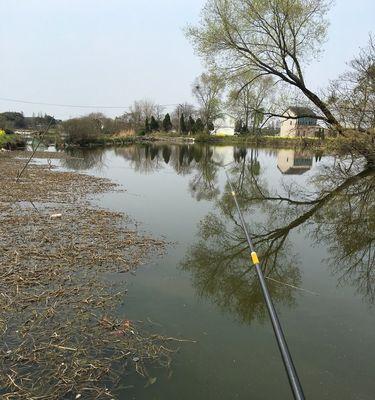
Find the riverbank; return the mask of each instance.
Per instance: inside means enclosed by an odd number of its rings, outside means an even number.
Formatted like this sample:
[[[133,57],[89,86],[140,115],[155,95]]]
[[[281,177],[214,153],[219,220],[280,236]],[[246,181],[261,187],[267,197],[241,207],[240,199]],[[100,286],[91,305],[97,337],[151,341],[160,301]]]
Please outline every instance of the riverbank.
[[[54,153],[48,153],[49,162],[29,165],[18,183],[15,178],[26,162],[21,152],[0,153],[1,184],[0,203],[0,281],[1,291],[0,332],[2,344],[0,348],[1,382],[0,396],[3,400],[33,398],[59,399],[64,398],[115,398],[115,385],[120,376],[123,380],[130,374],[141,374],[151,385],[152,379],[147,370],[152,365],[169,365],[171,354],[163,337],[156,334],[148,334],[146,324],[128,320],[125,315],[116,316],[116,306],[125,299],[123,273],[137,268],[153,254],[163,254],[166,243],[139,233],[125,215],[92,206],[89,200],[95,195],[121,189],[109,180],[76,173],[58,171],[53,165]]]
[[[84,143],[71,145],[66,144],[61,145],[61,147],[86,147],[90,148],[94,147],[119,146],[142,143],[191,144],[198,143],[219,146],[236,146],[240,147],[245,146],[265,147],[277,149],[289,149],[319,151],[323,151],[326,153],[342,153],[347,151],[351,144],[351,139],[341,138],[327,138],[323,139],[315,138],[284,138],[277,136],[256,136],[252,135],[234,136],[229,136],[223,137],[210,135],[180,136],[174,134],[157,133],[143,136],[102,136]]]
[[[63,144],[63,146],[72,147],[87,147],[110,146],[123,145],[139,143],[162,142],[172,144],[188,144],[196,143],[222,145],[264,145],[277,148],[290,147],[318,147],[320,148],[330,146],[334,143],[340,141],[337,139],[324,139],[326,140],[311,138],[282,138],[278,136],[215,136],[211,135],[181,136],[155,133],[155,134],[140,136],[101,136],[96,138],[92,138],[88,141],[79,143],[69,144]]]

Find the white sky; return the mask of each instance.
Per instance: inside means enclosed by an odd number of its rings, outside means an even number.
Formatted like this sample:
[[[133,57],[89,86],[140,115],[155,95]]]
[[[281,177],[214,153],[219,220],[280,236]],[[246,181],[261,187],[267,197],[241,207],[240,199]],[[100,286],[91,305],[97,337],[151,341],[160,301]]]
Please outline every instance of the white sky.
[[[192,100],[191,83],[203,70],[203,66],[184,36],[182,28],[197,21],[201,9],[205,2],[201,0],[39,0],[0,0],[0,97],[36,102],[80,105],[129,106],[136,99],[149,98],[161,104],[174,104]],[[352,0],[337,0],[330,14],[331,23],[328,42],[321,45],[325,50],[319,62],[314,62],[308,69],[308,81],[315,88],[323,87],[345,69],[345,62],[349,61],[367,41],[369,32],[374,30],[375,0],[357,0],[354,8]],[[58,118],[66,118],[94,111],[102,111],[111,116],[122,114],[123,109],[87,109],[14,103],[10,101],[0,100],[0,111],[22,111],[27,115],[40,112],[51,114]]]

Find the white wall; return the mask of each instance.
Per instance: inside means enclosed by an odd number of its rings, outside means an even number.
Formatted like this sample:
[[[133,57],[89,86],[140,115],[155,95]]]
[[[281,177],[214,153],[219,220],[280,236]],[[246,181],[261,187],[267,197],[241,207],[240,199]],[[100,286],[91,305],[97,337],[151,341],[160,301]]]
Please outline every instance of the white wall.
[[[232,116],[228,115],[224,115],[223,117],[218,119],[214,121],[214,130],[212,133],[213,135],[224,136],[233,136],[235,133],[235,120]]]

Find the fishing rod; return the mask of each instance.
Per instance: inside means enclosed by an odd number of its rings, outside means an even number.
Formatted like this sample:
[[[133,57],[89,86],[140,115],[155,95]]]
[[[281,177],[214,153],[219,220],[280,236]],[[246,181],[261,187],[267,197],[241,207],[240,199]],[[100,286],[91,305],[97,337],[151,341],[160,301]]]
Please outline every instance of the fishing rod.
[[[278,316],[271,299],[260,264],[258,256],[256,252],[250,235],[247,229],[245,221],[237,199],[236,193],[228,173],[224,166],[225,173],[230,187],[231,193],[235,203],[246,238],[249,247],[251,252],[251,259],[255,267],[260,284],[263,296],[265,300],[275,335],[282,358],[292,392],[295,400],[304,400],[305,398],[301,384],[291,356]]]

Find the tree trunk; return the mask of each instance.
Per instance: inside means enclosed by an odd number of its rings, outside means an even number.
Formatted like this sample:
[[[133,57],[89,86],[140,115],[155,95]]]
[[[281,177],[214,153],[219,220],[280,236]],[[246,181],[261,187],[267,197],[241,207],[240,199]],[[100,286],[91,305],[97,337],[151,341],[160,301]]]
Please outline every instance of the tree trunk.
[[[298,85],[298,86],[303,93],[319,108],[326,118],[327,123],[328,123],[334,127],[334,128],[339,134],[344,136],[343,132],[343,128],[336,118],[333,115],[326,105],[316,94],[312,92],[303,85]]]

